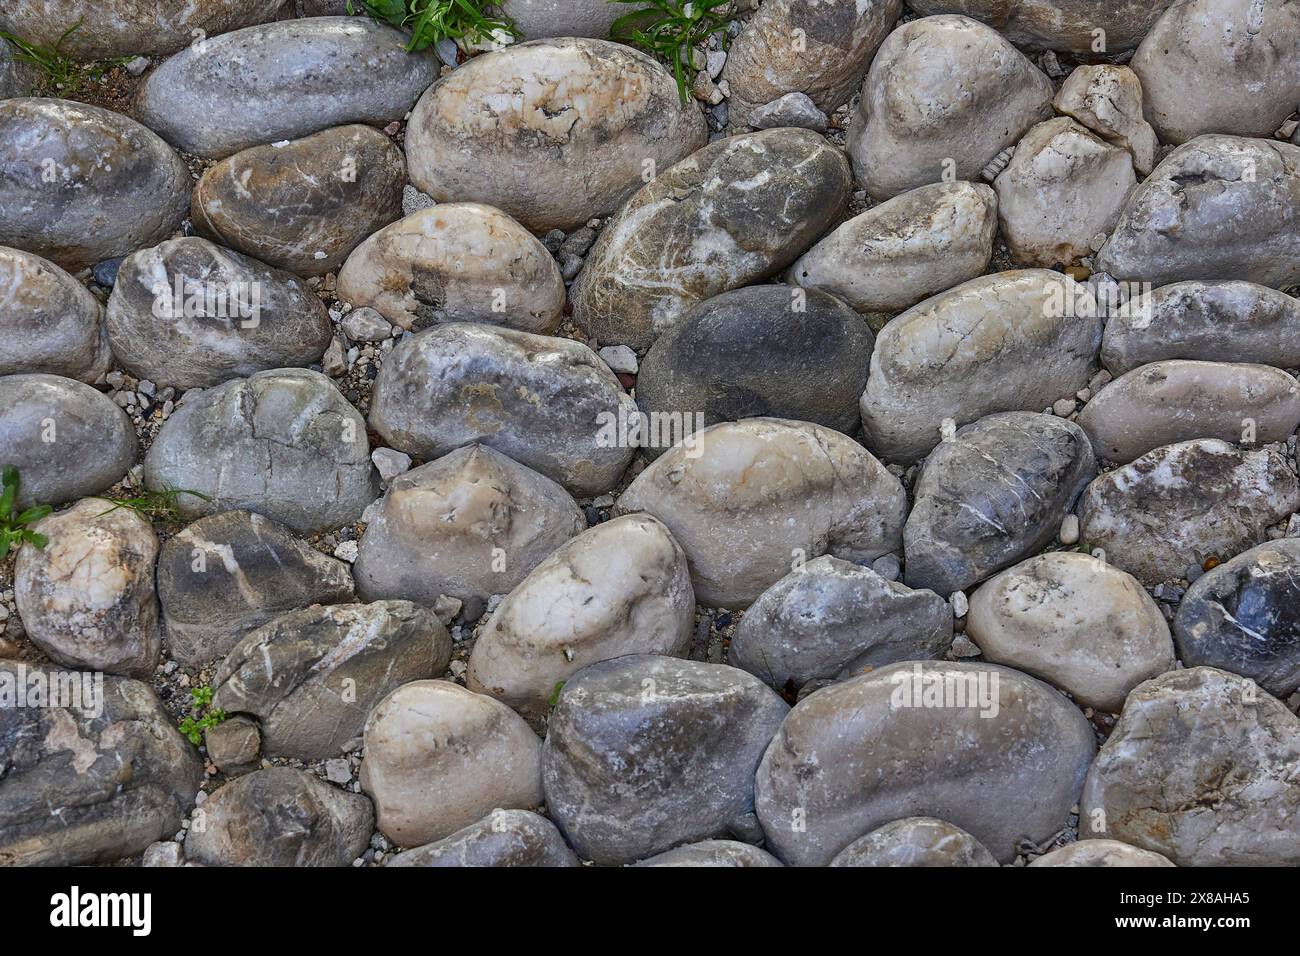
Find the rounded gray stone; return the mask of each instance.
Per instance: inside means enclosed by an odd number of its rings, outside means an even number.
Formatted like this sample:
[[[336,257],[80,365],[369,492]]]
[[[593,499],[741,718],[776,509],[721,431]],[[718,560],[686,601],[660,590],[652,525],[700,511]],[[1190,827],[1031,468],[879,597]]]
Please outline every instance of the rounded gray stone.
[[[1100,839],[1081,839],[1075,842],[1059,847],[1032,861],[1027,865],[1033,867],[1174,867],[1174,863],[1161,854],[1131,846],[1116,840]]]
[[[586,37],[606,39],[615,20],[635,9],[607,0],[502,0],[500,5],[502,12],[513,20],[516,27],[524,37],[530,40],[554,37]]]
[[[640,867],[719,868],[764,867],[779,867],[784,865],[770,854],[759,848],[745,843],[727,840],[707,840],[696,843],[683,845],[640,861],[633,865]]]
[[[388,862],[389,867],[576,867],[581,864],[553,823],[536,813],[524,810],[505,810],[497,809],[483,819],[439,841],[402,852]]]
[[[20,373],[40,373],[63,376],[92,384],[111,367],[112,357],[102,319],[104,308],[83,285],[55,264],[32,253],[0,247],[0,375]]]
[[[1174,0],[909,0],[909,6],[921,15],[960,13],[989,24],[1017,46],[1034,50],[1066,50],[1089,59],[1097,55],[1098,27],[1105,31],[1105,55],[1116,55],[1134,49]]]
[[[997,861],[984,845],[961,828],[932,817],[909,817],[889,823],[862,836],[837,854],[829,865],[833,867],[997,867]]]

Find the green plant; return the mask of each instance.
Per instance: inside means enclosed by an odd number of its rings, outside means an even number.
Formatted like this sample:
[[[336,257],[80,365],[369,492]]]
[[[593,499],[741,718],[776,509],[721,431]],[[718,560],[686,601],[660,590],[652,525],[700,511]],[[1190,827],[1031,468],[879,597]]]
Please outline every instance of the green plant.
[[[133,57],[128,56],[109,59],[90,64],[79,64],[63,51],[63,47],[69,37],[83,25],[84,17],[63,33],[53,47],[35,44],[7,32],[0,30],[0,39],[7,41],[16,48],[15,59],[35,65],[42,70],[54,86],[66,92],[77,92],[85,81],[97,82],[109,69],[130,61]]]
[[[15,509],[20,480],[16,467],[7,464],[0,473],[0,559],[4,558],[14,546],[27,543],[38,549],[43,549],[49,541],[47,537],[27,528],[52,512],[52,508],[48,506],[35,506],[20,512]]]
[[[201,744],[203,733],[225,721],[228,717],[224,711],[211,708],[213,692],[210,686],[203,685],[191,688],[191,714],[180,720],[179,731],[196,746]]]
[[[682,103],[690,103],[690,88],[697,74],[694,57],[695,47],[706,42],[709,36],[718,34],[725,49],[728,40],[726,11],[732,0],[608,0],[615,3],[638,4],[643,8],[618,18],[611,26],[610,35],[612,39],[629,43],[665,61],[672,69]]]
[[[190,495],[206,501],[212,500],[207,496],[195,491],[167,486],[159,490],[143,490],[128,498],[117,498],[105,496],[95,496],[109,503],[114,507],[106,509],[101,515],[110,513],[120,508],[128,508],[147,518],[167,522],[173,522],[181,519],[178,503],[179,495]]]
[[[492,40],[498,31],[513,36],[519,36],[511,19],[487,15],[483,9],[490,4],[482,0],[361,0],[362,8],[374,19],[411,32],[411,37],[406,50],[413,52],[425,49],[443,39],[465,40],[474,44]],[[348,0],[348,14],[355,13],[352,0]]]

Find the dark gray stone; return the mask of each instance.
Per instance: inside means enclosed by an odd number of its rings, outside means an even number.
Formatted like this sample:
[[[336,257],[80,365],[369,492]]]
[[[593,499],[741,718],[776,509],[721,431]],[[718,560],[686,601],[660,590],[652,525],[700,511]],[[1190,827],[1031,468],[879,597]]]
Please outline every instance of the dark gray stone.
[[[580,865],[577,857],[565,842],[555,825],[544,817],[530,811],[497,809],[483,819],[439,841],[399,853],[386,865],[398,867],[575,867]]]

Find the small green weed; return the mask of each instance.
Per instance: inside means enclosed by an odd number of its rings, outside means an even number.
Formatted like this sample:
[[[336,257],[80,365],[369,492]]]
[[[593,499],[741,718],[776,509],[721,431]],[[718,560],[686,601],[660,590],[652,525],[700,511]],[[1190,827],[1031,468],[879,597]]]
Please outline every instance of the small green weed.
[[[213,692],[211,687],[204,685],[191,688],[191,714],[182,719],[179,725],[180,732],[196,746],[200,745],[205,731],[225,721],[228,717],[224,711],[211,708]]]
[[[482,0],[361,0],[361,6],[372,18],[410,32],[411,37],[406,50],[413,52],[423,50],[443,39],[462,40],[472,43],[480,43],[493,40],[498,31],[513,36],[519,36],[511,20],[486,14],[483,9],[489,5]],[[350,0],[348,6],[349,14],[356,13]]]
[[[47,506],[34,506],[21,512],[17,511],[16,503],[20,480],[17,468],[7,464],[0,473],[0,560],[4,559],[14,547],[27,543],[38,549],[43,549],[49,541],[46,536],[30,530],[29,526],[50,514],[53,508]]]
[[[671,67],[683,105],[690,102],[690,89],[698,72],[694,62],[694,48],[707,42],[708,37],[717,33],[725,48],[727,41],[727,10],[732,0],[609,0],[618,3],[641,5],[640,9],[619,18],[611,25],[610,37],[637,47],[663,60]]]

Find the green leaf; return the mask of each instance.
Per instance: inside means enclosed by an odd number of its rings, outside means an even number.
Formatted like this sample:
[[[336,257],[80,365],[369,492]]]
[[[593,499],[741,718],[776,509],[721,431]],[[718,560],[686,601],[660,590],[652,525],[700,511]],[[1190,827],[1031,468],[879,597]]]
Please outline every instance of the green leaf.
[[[48,543],[48,536],[39,533],[30,531],[26,531],[22,533],[25,541],[30,544],[38,550],[44,549]]]
[[[0,520],[8,520],[12,515],[19,485],[19,475],[17,469],[12,465],[5,465],[0,482],[3,489],[0,493]]]
[[[21,525],[26,525],[34,523],[49,515],[53,509],[49,506],[34,506],[24,511],[14,519],[15,523]]]

